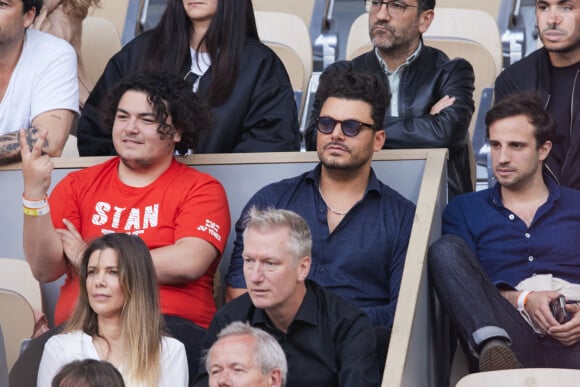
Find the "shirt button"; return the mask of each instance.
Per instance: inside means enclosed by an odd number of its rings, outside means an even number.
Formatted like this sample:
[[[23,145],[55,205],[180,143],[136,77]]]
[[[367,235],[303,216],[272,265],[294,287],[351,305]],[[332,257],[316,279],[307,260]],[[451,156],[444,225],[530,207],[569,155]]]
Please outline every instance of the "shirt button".
[[[529,239],[530,238],[530,234],[529,233],[525,233],[525,237]]]
[[[514,214],[509,214],[508,218],[510,219],[508,220],[514,220],[515,218]]]
[[[534,257],[533,256],[529,256],[528,259],[531,263],[534,259]]]

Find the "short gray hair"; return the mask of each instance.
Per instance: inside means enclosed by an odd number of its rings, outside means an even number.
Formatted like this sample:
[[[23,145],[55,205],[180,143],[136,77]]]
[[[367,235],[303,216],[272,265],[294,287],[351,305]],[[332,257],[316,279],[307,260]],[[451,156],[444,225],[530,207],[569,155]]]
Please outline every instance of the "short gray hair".
[[[217,336],[217,340],[208,351],[205,357],[205,369],[209,373],[210,364],[209,364],[211,353],[216,343],[221,339],[233,336],[241,336],[245,335],[253,337],[255,341],[254,364],[260,369],[262,374],[266,375],[275,369],[279,369],[281,373],[281,385],[284,387],[286,383],[288,368],[286,358],[282,348],[276,339],[266,332],[260,329],[252,327],[248,323],[244,323],[240,321],[234,321],[222,329]]]
[[[287,210],[270,207],[264,210],[260,210],[256,207],[252,206],[245,215],[243,220],[244,232],[243,236],[245,237],[247,230],[251,228],[264,232],[273,227],[280,226],[285,226],[289,228],[289,247],[294,255],[294,262],[297,263],[299,258],[306,256],[311,256],[312,244],[312,239],[311,232],[307,223],[301,216],[294,212]]]

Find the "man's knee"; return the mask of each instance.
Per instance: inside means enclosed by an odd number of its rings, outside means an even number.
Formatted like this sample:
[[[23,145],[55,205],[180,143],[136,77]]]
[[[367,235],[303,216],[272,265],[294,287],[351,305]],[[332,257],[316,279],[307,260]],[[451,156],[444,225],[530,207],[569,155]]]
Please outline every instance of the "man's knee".
[[[450,266],[456,266],[459,261],[464,261],[467,254],[470,254],[470,249],[466,242],[459,236],[447,234],[449,235],[443,235],[440,239],[433,243],[429,249],[428,256],[428,264],[431,272],[435,275],[442,272],[447,272]]]

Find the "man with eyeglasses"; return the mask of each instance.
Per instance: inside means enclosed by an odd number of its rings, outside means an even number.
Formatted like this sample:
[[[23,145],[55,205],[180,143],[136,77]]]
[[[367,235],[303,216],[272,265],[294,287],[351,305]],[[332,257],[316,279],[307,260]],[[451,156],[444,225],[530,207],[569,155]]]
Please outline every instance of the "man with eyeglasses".
[[[312,231],[313,239],[312,267],[308,277],[326,288],[355,303],[370,317],[377,329],[380,354],[384,358],[394,316],[405,258],[414,215],[414,205],[377,179],[371,167],[373,153],[382,149],[385,141],[385,132],[382,128],[382,119],[390,97],[382,82],[376,75],[347,71],[329,73],[318,88],[316,96],[321,103],[320,115],[317,119],[317,150],[320,162],[316,168],[299,176],[268,185],[255,194],[241,214],[253,206],[261,209],[272,207],[294,211],[306,219]],[[225,279],[227,286],[226,295],[229,300],[245,292],[246,285],[242,273],[243,225],[239,220],[236,226],[236,236],[228,274]]]
[[[440,50],[424,45],[422,35],[428,28],[434,17],[435,0],[408,0],[374,1],[366,0],[365,4],[369,17],[369,33],[374,49],[350,61],[343,61],[330,65],[321,76],[321,81],[329,74],[348,67],[358,72],[368,72],[378,75],[390,89],[391,99],[383,123],[387,139],[383,147],[388,149],[411,148],[449,148],[448,175],[448,186],[449,198],[473,190],[470,168],[469,141],[468,130],[474,107],[473,99],[474,77],[472,66],[464,59],[451,59]],[[307,150],[316,150],[317,130],[316,119],[319,115],[321,103],[315,99],[305,137]]]
[[[514,92],[533,90],[538,91],[543,101],[544,107],[558,124],[553,141],[553,147],[544,166],[561,185],[580,190],[580,135],[577,134],[580,127],[580,59],[580,0],[537,0],[536,5],[537,28],[543,47],[505,69],[498,77],[495,84],[495,97],[496,103]]]

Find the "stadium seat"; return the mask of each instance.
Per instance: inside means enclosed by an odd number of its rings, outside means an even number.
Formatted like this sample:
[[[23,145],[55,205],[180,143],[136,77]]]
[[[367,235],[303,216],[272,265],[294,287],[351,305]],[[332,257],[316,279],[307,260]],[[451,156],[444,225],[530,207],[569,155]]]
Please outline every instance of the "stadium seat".
[[[280,58],[284,64],[289,75],[295,94],[300,118],[304,102],[303,94],[305,94],[312,71],[312,50],[309,35],[306,26],[298,16],[291,14],[278,12],[256,11],[255,13],[259,36],[262,42],[271,48]]]
[[[89,9],[89,16],[96,16],[104,18],[110,21],[114,26],[118,35],[123,43],[124,44],[131,40],[141,31],[140,22],[140,18],[144,8],[145,0],[100,0],[100,6]]]
[[[0,387],[9,387],[9,376],[7,363],[6,352],[3,333],[1,325],[0,326]]]
[[[109,59],[121,49],[121,44],[119,35],[112,22],[102,17],[94,16],[87,16],[83,22],[83,29],[81,47],[81,53],[87,77],[92,84],[96,84],[102,73]]]
[[[293,14],[301,18],[309,31],[314,61],[321,64],[321,68],[325,67],[336,60],[337,35],[336,28],[332,22],[332,13],[334,0],[298,0],[290,1],[268,0],[252,0],[254,11],[260,11],[279,12]]]
[[[525,387],[529,386],[538,387],[567,387],[580,385],[580,370],[572,369],[538,368],[523,368],[521,369],[507,370],[484,372],[470,374],[462,378],[456,385],[456,387],[477,387],[500,386]]]
[[[36,310],[42,313],[43,309],[40,284],[34,277],[28,262],[22,259],[6,258],[0,258],[0,288],[11,290],[23,296],[35,311]]]
[[[8,370],[10,370],[20,354],[20,347],[23,340],[31,338],[34,328],[34,314],[31,306],[22,295],[13,291],[4,289],[0,289],[0,326],[3,328],[6,353],[7,365]]]

